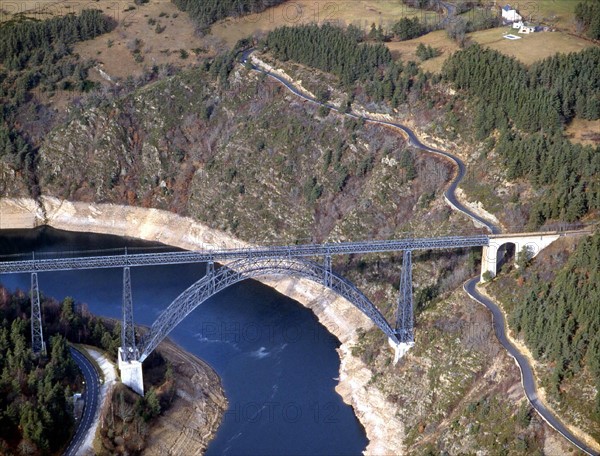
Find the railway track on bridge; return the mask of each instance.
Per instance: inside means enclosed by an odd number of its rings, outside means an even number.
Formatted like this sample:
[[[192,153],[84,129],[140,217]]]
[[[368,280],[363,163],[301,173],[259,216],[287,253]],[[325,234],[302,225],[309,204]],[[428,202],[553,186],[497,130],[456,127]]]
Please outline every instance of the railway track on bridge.
[[[0,273],[27,273],[84,269],[118,268],[173,264],[223,262],[241,259],[303,258],[366,253],[394,252],[406,250],[428,250],[476,247],[489,245],[489,237],[484,235],[430,238],[410,238],[382,241],[348,242],[261,247],[251,247],[232,249],[152,253],[127,254],[92,256],[36,259],[0,262]]]

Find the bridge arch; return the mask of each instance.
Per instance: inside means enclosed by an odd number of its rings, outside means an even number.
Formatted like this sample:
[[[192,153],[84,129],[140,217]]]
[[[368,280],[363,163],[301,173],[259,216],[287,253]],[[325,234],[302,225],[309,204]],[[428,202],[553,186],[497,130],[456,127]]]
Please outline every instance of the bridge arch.
[[[139,361],[143,362],[165,337],[194,310],[211,297],[228,287],[244,280],[268,276],[289,276],[305,278],[329,288],[346,299],[368,317],[395,343],[399,343],[398,338],[393,329],[382,314],[368,298],[349,281],[316,262],[295,258],[281,257],[268,259],[256,259],[248,258],[232,262],[207,274],[179,295],[158,317],[151,327],[150,331],[142,339],[138,345]]]
[[[517,251],[519,246],[518,242],[511,241],[504,242],[504,243],[498,246],[497,250],[496,261],[496,273],[500,272],[504,270],[504,266],[509,264],[511,262],[516,262],[517,256]]]

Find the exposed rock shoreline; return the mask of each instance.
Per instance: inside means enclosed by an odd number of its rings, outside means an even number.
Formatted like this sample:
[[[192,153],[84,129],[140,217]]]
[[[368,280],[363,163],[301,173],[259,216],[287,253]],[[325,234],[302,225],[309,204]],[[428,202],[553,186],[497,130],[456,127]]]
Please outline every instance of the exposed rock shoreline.
[[[227,401],[218,375],[208,364],[183,349],[168,339],[159,344],[158,350],[162,356],[170,362],[175,373],[176,398],[166,412],[160,416],[148,435],[144,454],[148,456],[158,456],[166,454],[184,454],[188,456],[199,456],[205,453],[207,447],[214,437],[227,409]]]
[[[0,199],[0,229],[32,228],[42,225],[48,225],[58,229],[125,236],[160,242],[185,249],[241,247],[246,244],[233,237],[196,222],[190,218],[182,217],[166,211],[108,204],[93,204],[63,201],[50,197],[41,197],[41,206],[31,199]],[[321,323],[341,341],[338,351],[341,360],[339,382],[336,390],[342,397],[344,401],[353,407],[357,417],[364,427],[369,441],[365,454],[401,454],[405,452],[403,441],[405,436],[404,425],[396,416],[393,404],[388,402],[377,388],[368,384],[374,373],[358,358],[351,355],[351,348],[356,341],[356,328],[370,329],[373,323],[346,300],[308,280],[288,278],[283,279],[267,278],[261,281],[313,310]]]

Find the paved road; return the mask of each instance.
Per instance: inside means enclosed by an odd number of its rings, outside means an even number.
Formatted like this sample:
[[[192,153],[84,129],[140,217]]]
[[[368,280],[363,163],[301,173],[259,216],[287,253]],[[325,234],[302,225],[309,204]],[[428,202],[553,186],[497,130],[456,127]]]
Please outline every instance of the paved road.
[[[448,22],[452,20],[452,19],[456,14],[457,9],[455,5],[446,2],[440,1],[439,0],[439,5],[444,9],[446,10],[446,15],[440,24],[440,28],[443,28]]]
[[[538,397],[536,384],[534,374],[528,359],[508,340],[505,330],[506,326],[503,312],[495,303],[481,294],[476,288],[479,278],[477,277],[469,280],[465,283],[463,287],[467,294],[477,301],[484,305],[491,311],[493,318],[493,325],[496,336],[499,341],[515,360],[521,372],[522,384],[526,395],[531,404],[547,423],[581,450],[590,455],[597,455],[598,453],[577,438],[563,425],[561,421],[548,410]]]
[[[466,174],[466,166],[459,158],[447,152],[430,147],[422,143],[413,131],[409,128],[402,124],[389,121],[384,121],[365,116],[358,115],[353,113],[344,113],[337,107],[327,103],[322,103],[306,95],[300,91],[292,84],[284,78],[277,74],[263,70],[263,69],[254,65],[248,59],[254,49],[249,49],[242,54],[242,62],[246,63],[255,71],[265,74],[279,82],[295,95],[309,102],[319,105],[325,106],[330,109],[344,114],[349,117],[357,119],[361,119],[369,123],[386,126],[400,131],[407,138],[410,145],[427,152],[442,156],[454,163],[456,167],[457,171],[453,179],[444,194],[445,197],[455,209],[463,213],[480,224],[484,226],[493,234],[500,234],[500,229],[467,208],[457,199],[455,194],[458,186]]]
[[[100,387],[98,374],[93,364],[82,354],[76,348],[70,347],[71,354],[84,376],[85,382],[85,388],[84,397],[85,403],[83,413],[74,436],[64,454],[64,456],[74,456],[79,454],[80,447],[88,431],[93,424],[99,402]]]
[[[589,455],[599,455],[569,431],[544,405],[538,398],[536,386],[532,368],[527,358],[522,354],[507,340],[505,332],[505,320],[502,312],[495,303],[481,295],[475,288],[480,278],[477,276],[467,281],[464,285],[465,292],[473,299],[487,307],[493,315],[494,329],[499,341],[516,361],[520,369],[524,391],[532,406],[545,421],[574,445]],[[484,226],[493,234],[501,234],[501,229],[493,224],[474,213],[459,202],[455,195],[457,187],[466,174],[466,166],[459,158],[447,152],[427,146],[421,142],[412,130],[404,125],[395,122],[383,121],[350,113],[343,113],[348,117],[362,119],[366,122],[382,125],[399,130],[407,137],[410,145],[424,151],[445,157],[455,164],[457,171],[453,179],[444,194],[448,202],[456,209]],[[299,91],[295,86],[279,75],[264,70],[252,64],[248,58],[254,49],[249,49],[242,54],[242,62],[248,65],[254,70],[277,80],[295,95],[309,102],[327,107],[341,113],[342,111],[333,105],[321,103]],[[449,9],[449,15],[454,12]]]

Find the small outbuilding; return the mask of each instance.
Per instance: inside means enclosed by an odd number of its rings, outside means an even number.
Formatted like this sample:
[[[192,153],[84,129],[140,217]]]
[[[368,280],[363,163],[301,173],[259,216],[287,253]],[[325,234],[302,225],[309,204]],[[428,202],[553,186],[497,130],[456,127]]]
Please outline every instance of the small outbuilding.
[[[536,26],[528,24],[523,24],[520,28],[518,32],[519,33],[524,34],[528,34],[536,32]]]

